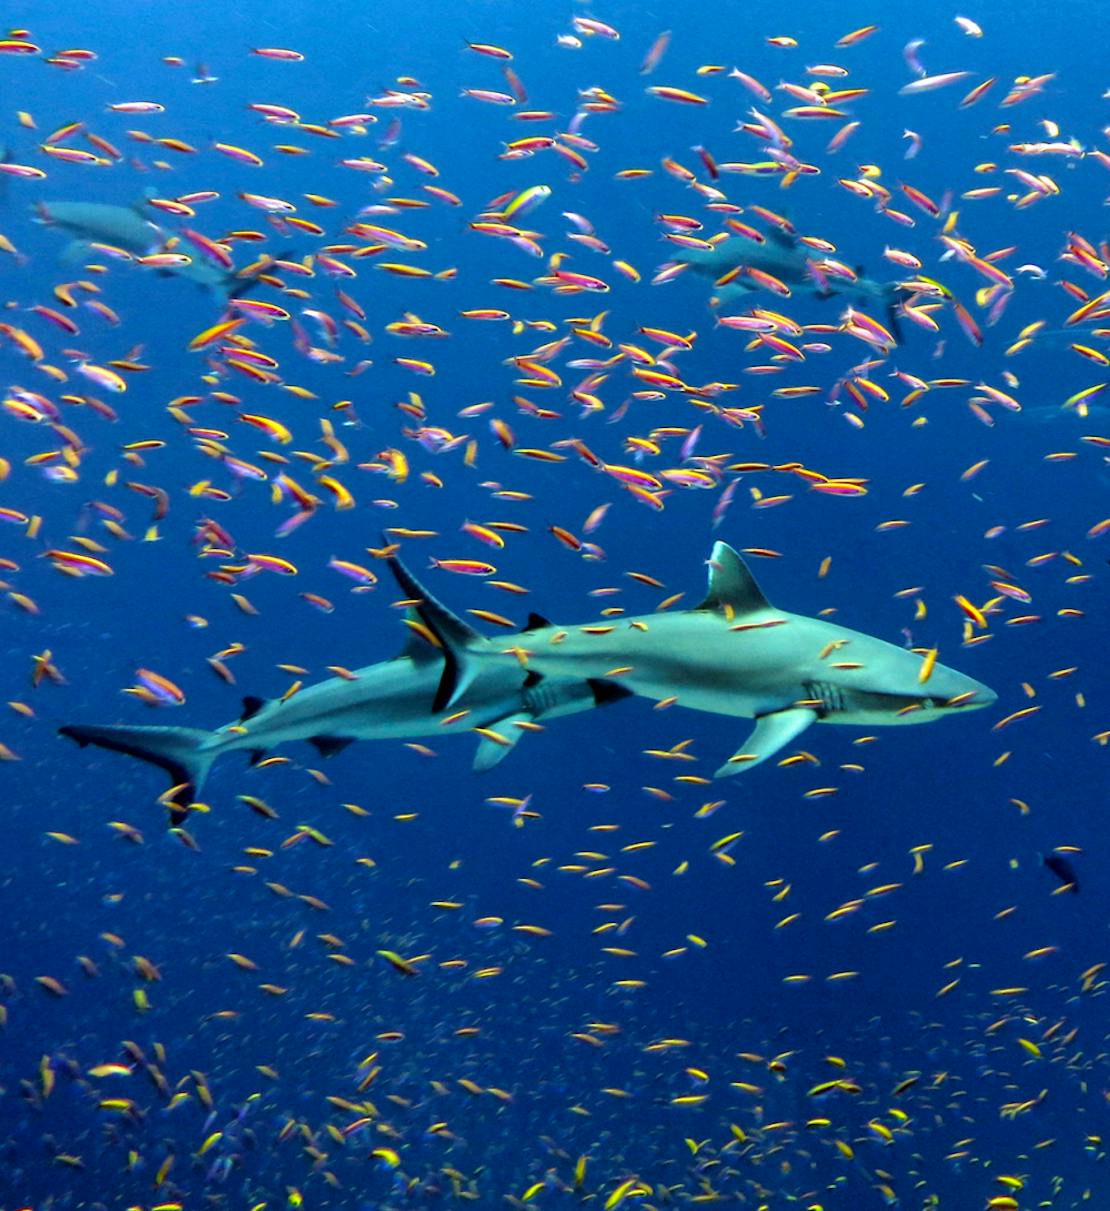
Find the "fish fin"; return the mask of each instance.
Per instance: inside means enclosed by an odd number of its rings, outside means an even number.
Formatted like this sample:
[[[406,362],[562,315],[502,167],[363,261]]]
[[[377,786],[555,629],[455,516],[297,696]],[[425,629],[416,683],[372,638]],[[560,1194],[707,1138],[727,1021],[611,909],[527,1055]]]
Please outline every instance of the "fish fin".
[[[266,750],[262,749],[251,749],[249,756],[249,766],[254,767],[261,763],[266,758]]]
[[[78,239],[67,244],[58,257],[60,263],[69,265],[77,263],[90,255],[89,242]]]
[[[468,658],[475,647],[488,646],[488,641],[440,602],[425,588],[400,560],[393,556],[386,561],[399,586],[407,597],[417,602],[415,609],[420,619],[441,644],[444,660],[444,669],[432,706],[432,713],[437,714],[458,701],[478,673],[475,662]]]
[[[897,283],[891,282],[884,286],[883,295],[889,331],[899,345],[903,343],[903,334],[900,314],[898,309],[904,290]]]
[[[718,778],[735,775],[763,762],[773,756],[810,726],[817,718],[817,712],[807,707],[793,707],[758,717],[753,731],[741,749],[713,775]]]
[[[792,250],[796,247],[798,241],[797,232],[788,231],[776,224],[772,224],[762,229],[767,241],[781,248]]]
[[[525,624],[521,629],[521,633],[525,633],[549,627],[551,624],[549,620],[543,616],[535,612],[530,612],[527,620]]]
[[[417,631],[410,629],[408,636],[398,658],[406,658],[415,663],[424,663],[440,657],[441,653],[431,642]],[[413,622],[423,625],[418,612],[413,608],[409,608],[406,612],[406,618]]]
[[[235,299],[244,296],[258,287],[263,277],[277,260],[288,260],[293,252],[288,249],[277,255],[265,258],[249,273],[241,273],[228,272],[224,277],[213,289],[227,300]]]
[[[353,742],[353,738],[321,735],[308,738],[309,742],[314,746],[322,758],[330,758],[342,751]]]
[[[242,276],[232,273],[228,273],[210,288],[226,301],[242,297],[254,290],[260,283],[260,271],[247,276]]]
[[[632,691],[616,682],[600,678],[591,678],[586,681],[593,694],[595,706],[604,706],[634,695]]]
[[[161,768],[171,777],[171,786],[180,789],[171,799],[176,816],[200,793],[212,764],[220,750],[212,744],[213,734],[201,729],[165,726],[66,725],[59,729],[59,734],[73,740],[82,747],[92,744],[102,748],[132,756]]]
[[[485,772],[497,765],[513,750],[525,732],[516,724],[531,720],[531,715],[526,712],[518,712],[506,716],[489,724],[485,730],[496,732],[501,738],[500,742],[485,736],[481,736],[475,755],[472,769],[477,773]]]
[[[253,718],[266,704],[266,700],[262,697],[251,695],[243,696],[242,703],[242,712],[239,721],[241,723]]]
[[[772,608],[746,564],[737,552],[728,544],[719,541],[714,544],[709,561],[708,595],[697,608],[705,611],[726,608],[736,617]]]

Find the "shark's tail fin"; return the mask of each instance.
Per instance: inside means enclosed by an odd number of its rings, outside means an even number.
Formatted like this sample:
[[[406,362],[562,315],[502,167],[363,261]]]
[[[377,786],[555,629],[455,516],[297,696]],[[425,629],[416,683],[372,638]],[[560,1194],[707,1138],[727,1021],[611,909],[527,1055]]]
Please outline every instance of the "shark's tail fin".
[[[163,769],[170,776],[172,793],[166,797],[173,823],[179,823],[186,813],[187,806],[198,796],[219,749],[207,746],[212,734],[202,729],[167,726],[87,725],[65,725],[58,733],[75,741],[82,747],[91,744],[138,758]]]
[[[434,597],[395,555],[386,561],[401,589],[411,601],[418,616],[440,646],[444,657],[444,669],[432,706],[433,713],[438,714],[458,701],[473,680],[477,670],[472,655],[475,648],[489,644],[486,639]]]
[[[889,331],[899,345],[903,344],[903,331],[899,307],[902,300],[908,293],[905,286],[897,282],[884,283],[882,294],[882,298],[885,308]]]
[[[277,256],[265,256],[247,270],[236,273],[227,273],[221,291],[228,300],[242,297],[257,288],[260,283],[266,280],[266,275],[278,260],[287,260],[291,254],[287,249]]]

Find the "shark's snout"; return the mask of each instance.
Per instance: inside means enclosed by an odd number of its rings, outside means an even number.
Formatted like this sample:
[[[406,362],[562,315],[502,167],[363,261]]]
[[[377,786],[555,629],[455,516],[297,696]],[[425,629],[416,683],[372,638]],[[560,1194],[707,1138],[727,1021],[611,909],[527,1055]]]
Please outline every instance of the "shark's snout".
[[[952,678],[953,685],[950,693],[937,704],[947,709],[979,709],[993,705],[998,700],[998,695],[993,689],[974,679],[961,674],[954,674]]]

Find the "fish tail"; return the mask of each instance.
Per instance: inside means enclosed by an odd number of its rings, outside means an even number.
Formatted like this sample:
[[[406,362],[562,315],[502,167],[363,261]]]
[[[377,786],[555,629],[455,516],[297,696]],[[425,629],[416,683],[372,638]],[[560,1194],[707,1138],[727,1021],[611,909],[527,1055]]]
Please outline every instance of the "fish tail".
[[[201,791],[212,764],[221,749],[211,744],[213,734],[201,729],[171,726],[67,725],[59,728],[59,734],[70,738],[82,747],[92,744],[108,750],[132,756],[161,768],[170,776],[173,793],[167,799],[173,824],[179,823],[187,813],[187,807]]]

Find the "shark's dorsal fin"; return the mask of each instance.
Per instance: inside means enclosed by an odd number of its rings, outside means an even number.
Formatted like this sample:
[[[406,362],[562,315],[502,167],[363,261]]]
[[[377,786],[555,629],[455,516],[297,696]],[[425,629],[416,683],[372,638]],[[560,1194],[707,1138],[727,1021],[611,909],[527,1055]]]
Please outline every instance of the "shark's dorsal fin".
[[[709,562],[708,590],[706,597],[697,609],[712,610],[724,609],[733,616],[740,616],[771,608],[769,603],[750,570],[736,551],[726,543],[718,541],[714,545]]]
[[[251,695],[246,695],[242,701],[242,711],[239,722],[245,722],[257,715],[262,708],[266,705],[266,700],[262,697]]]
[[[432,710],[436,715],[459,699],[476,674],[475,662],[466,658],[470,648],[486,645],[488,641],[440,602],[424,587],[395,555],[386,562],[405,596],[415,602],[414,608],[420,620],[431,632],[440,643],[444,660],[443,674],[432,705]]]
[[[525,633],[549,627],[551,624],[549,620],[543,616],[535,612],[530,612],[526,623],[521,629],[521,633]]]

